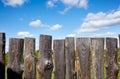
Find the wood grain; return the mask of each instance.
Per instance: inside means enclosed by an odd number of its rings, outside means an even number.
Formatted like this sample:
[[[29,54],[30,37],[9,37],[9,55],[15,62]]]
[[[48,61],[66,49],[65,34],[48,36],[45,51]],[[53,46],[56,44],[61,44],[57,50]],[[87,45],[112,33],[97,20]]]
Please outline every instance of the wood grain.
[[[52,72],[53,68],[52,53],[52,48],[51,50],[52,44],[52,36],[48,35],[40,35],[40,41],[39,54],[38,65],[38,69],[39,79],[51,79]]]
[[[5,41],[6,43],[5,39],[6,41],[5,33],[0,33],[0,79],[5,79]]]
[[[117,61],[118,63],[117,59],[118,53],[117,40],[116,38],[106,38],[106,51],[107,49],[106,54],[106,68],[107,74],[106,79],[118,79],[118,65]]]
[[[66,62],[66,79],[74,79],[75,75],[75,49],[74,38],[72,37],[67,37],[65,40],[65,56],[66,60],[65,58]]]
[[[25,38],[25,44],[23,45],[25,45],[24,49],[25,47],[24,52],[24,79],[36,79],[36,70],[35,57],[35,39],[33,38]]]
[[[65,40],[54,40],[54,44],[53,47],[54,51],[55,65],[54,78],[55,79],[65,79]]]
[[[92,59],[92,72],[93,76],[92,74],[92,79],[104,79],[104,55],[103,57],[104,53],[104,39],[102,38],[92,38],[91,41],[91,45]]]
[[[90,39],[88,38],[77,38],[76,41],[76,52],[78,53],[80,66],[80,72],[79,70],[80,79],[90,79]]]
[[[8,79],[22,79],[22,75],[23,71],[21,68],[22,60],[23,53],[24,39],[12,38],[10,38],[9,45],[8,60],[7,76]]]

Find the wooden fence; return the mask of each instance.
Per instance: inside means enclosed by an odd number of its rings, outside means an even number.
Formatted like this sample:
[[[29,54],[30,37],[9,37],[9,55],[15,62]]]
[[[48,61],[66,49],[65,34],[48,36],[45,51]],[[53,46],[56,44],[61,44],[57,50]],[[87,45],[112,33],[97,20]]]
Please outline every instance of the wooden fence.
[[[0,79],[10,79],[23,79],[21,78],[28,79],[51,79],[51,77],[54,73],[54,79],[116,79],[120,79],[120,78],[118,78],[118,72],[119,70],[117,58],[118,56],[118,42],[117,38],[76,38],[76,39],[72,37],[66,37],[65,39],[61,40],[53,40],[53,52],[52,49],[52,36],[48,35],[40,35],[39,45],[39,56],[36,62],[35,49],[35,38],[27,38],[23,39],[17,38],[10,38],[9,41],[8,63],[7,67],[7,71],[5,73],[5,48],[6,40],[5,33],[0,33]],[[106,46],[106,55],[104,57],[104,46]],[[106,65],[105,64],[106,71],[105,71],[104,71],[104,62]],[[120,40],[120,36],[119,34],[119,38]],[[120,46],[120,42],[119,40],[119,44]],[[106,72],[106,74],[104,74],[105,72]],[[106,78],[104,76],[106,75]],[[7,76],[4,75],[6,74]],[[24,58],[24,62],[23,60]],[[105,59],[105,63],[104,61]]]

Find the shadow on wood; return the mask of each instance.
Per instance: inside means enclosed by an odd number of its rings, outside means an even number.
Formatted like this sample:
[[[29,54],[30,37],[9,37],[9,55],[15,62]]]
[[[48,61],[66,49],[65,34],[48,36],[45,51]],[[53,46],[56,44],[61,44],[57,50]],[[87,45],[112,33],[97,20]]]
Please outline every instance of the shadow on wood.
[[[9,68],[7,70],[7,79],[22,79],[22,72],[23,74],[22,70],[20,73],[18,73]],[[0,77],[0,79],[1,79],[1,78]]]
[[[5,79],[5,65],[0,62],[0,79]]]

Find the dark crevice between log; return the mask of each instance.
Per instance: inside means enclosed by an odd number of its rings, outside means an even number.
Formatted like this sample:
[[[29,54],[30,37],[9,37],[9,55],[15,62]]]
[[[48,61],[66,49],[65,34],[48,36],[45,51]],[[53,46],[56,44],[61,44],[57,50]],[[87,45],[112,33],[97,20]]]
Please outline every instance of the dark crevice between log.
[[[7,79],[22,79],[22,75],[23,71],[22,71],[19,73],[16,72],[9,68],[7,70]]]

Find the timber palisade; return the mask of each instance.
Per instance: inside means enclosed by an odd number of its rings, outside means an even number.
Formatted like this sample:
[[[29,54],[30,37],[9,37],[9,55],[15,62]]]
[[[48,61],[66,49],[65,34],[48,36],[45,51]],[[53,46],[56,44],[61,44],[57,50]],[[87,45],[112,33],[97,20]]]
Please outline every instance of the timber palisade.
[[[119,72],[119,67],[120,65],[118,59],[118,48],[120,51],[120,33],[118,36],[119,39],[115,38],[89,38],[79,37],[75,39],[74,37],[65,37],[65,39],[52,39],[52,35],[47,35],[41,34],[39,38],[39,43],[38,42],[37,43],[35,38],[30,37],[20,38],[9,38],[9,46],[6,45],[6,34],[4,33],[0,33],[0,79],[120,79],[120,76],[118,76]],[[39,44],[39,46],[38,52],[36,52],[36,49]],[[8,47],[8,51],[4,51],[7,50],[4,48]],[[5,62],[8,61],[8,63]],[[119,43],[119,48],[118,46]],[[9,52],[7,53],[4,52]],[[8,60],[7,58],[8,55]]]

